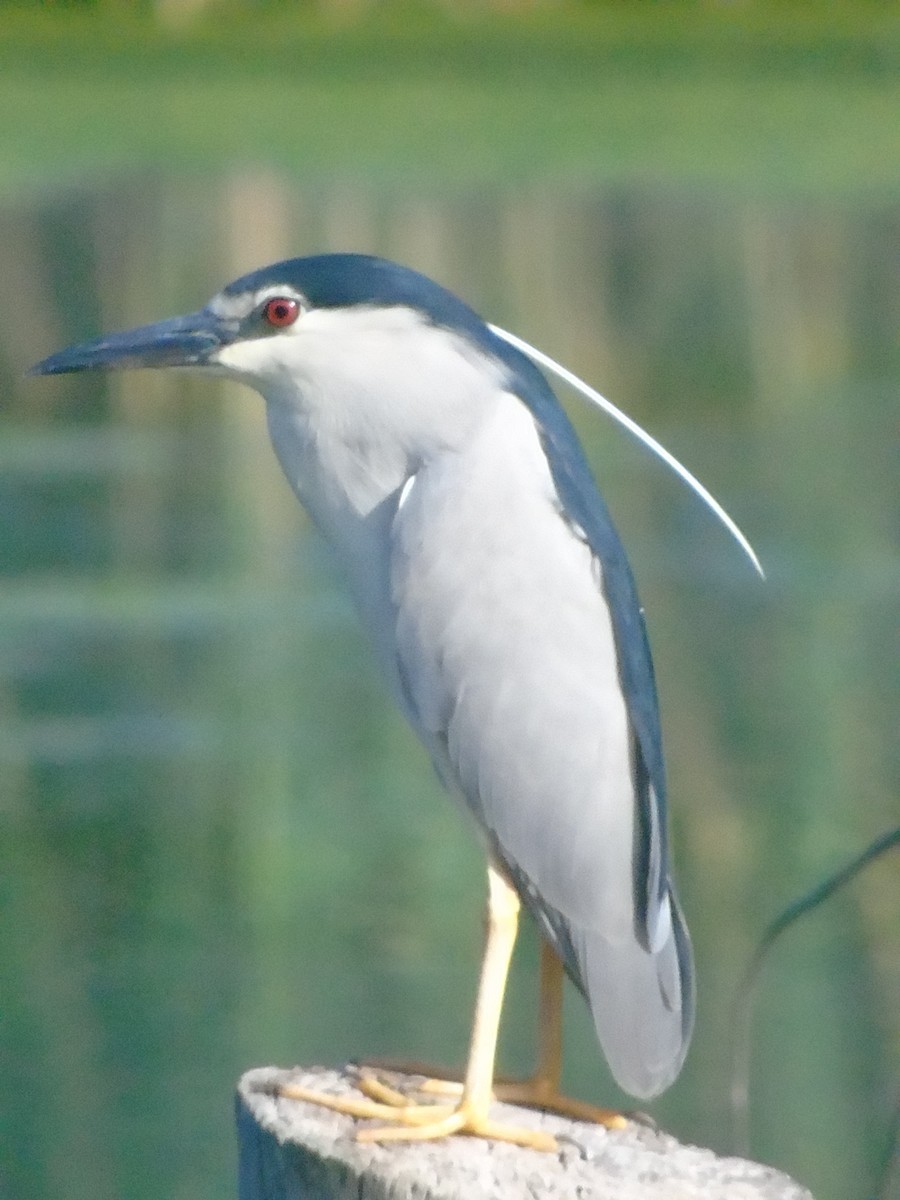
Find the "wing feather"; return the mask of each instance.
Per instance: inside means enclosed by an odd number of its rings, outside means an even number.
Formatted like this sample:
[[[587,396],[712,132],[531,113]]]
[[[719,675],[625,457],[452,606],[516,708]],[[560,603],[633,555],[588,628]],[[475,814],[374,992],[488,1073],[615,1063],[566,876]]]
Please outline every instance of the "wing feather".
[[[666,874],[665,790],[652,666],[630,572],[611,522],[583,464],[574,432],[542,420],[518,395],[508,395],[464,448],[436,457],[420,469],[398,508],[392,530],[391,588],[396,614],[396,648],[408,709],[440,772],[469,807],[518,891],[590,1003],[601,1042],[618,1080],[635,1095],[651,1095],[667,1084],[680,1067],[690,1025],[690,962],[684,930]]]

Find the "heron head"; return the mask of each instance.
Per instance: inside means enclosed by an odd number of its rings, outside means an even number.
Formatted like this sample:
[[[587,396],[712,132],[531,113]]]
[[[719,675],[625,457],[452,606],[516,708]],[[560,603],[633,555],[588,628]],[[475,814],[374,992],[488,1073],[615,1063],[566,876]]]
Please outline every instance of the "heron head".
[[[412,444],[454,441],[497,392],[505,391],[513,358],[519,359],[462,300],[423,275],[386,260],[357,254],[327,254],[289,260],[258,270],[231,282],[199,311],[88,341],[50,356],[30,369],[32,374],[57,374],[97,369],[184,368],[234,378],[258,390],[272,406],[303,412],[316,425],[340,426],[349,442],[371,436]]]
[[[498,343],[484,323],[462,300],[421,274],[386,260],[358,254],[327,254],[288,260],[250,273],[229,284],[199,311],[93,339],[55,353],[32,367],[29,374],[58,374],[98,369],[173,368],[198,369],[239,378],[253,385],[324,359],[330,349],[338,357],[351,351],[353,341],[362,335],[380,338],[382,353],[389,342],[399,355],[409,354],[424,330],[431,329],[483,351],[497,352]],[[317,356],[316,346],[326,347]]]

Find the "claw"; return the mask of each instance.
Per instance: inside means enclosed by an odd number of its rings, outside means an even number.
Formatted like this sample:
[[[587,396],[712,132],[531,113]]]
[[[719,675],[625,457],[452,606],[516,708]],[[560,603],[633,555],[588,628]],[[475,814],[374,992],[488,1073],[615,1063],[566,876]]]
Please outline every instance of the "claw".
[[[618,1111],[599,1107],[567,1096],[548,1086],[543,1078],[500,1084],[495,1086],[495,1097],[501,1101],[553,1112],[580,1121],[595,1123],[611,1130],[622,1130],[628,1127],[627,1117]]]

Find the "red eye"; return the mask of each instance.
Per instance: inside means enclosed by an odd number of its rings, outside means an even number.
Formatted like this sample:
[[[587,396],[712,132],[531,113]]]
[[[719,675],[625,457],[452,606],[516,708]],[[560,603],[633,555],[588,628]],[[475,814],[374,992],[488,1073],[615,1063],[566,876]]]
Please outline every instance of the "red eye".
[[[298,318],[300,311],[300,306],[296,300],[286,297],[278,297],[270,300],[264,305],[263,313],[265,320],[274,327],[284,327],[292,325]]]

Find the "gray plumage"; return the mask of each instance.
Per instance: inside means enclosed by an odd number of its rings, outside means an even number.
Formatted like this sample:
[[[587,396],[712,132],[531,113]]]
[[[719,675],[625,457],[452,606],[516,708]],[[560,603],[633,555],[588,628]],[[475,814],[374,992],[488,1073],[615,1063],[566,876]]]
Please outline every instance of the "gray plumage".
[[[663,760],[652,662],[630,568],[571,426],[542,374],[457,298],[415,272],[365,256],[331,255],[282,263],[234,282],[199,313],[63,351],[34,368],[45,373],[118,365],[192,365],[242,380],[263,393],[273,445],[290,484],[335,552],[394,694],[449,789],[459,798],[590,1005],[600,1042],[619,1084],[636,1097],[652,1097],[673,1081],[683,1062],[693,1021],[693,972],[689,940],[669,878]],[[272,328],[268,306],[278,296],[299,304],[303,316],[286,328]]]

